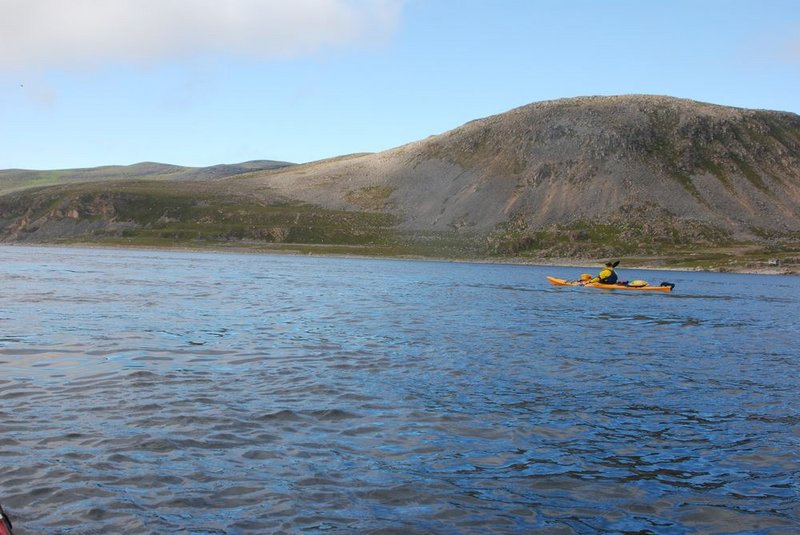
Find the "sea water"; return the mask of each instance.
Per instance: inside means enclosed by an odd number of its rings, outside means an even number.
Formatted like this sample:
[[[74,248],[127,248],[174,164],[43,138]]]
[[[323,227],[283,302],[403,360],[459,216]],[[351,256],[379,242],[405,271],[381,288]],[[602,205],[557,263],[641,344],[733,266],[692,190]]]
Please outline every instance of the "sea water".
[[[800,526],[800,277],[619,270],[623,278],[676,283],[673,294],[550,287],[544,276],[575,277],[587,268],[570,268],[243,254],[25,247],[0,247],[0,501],[13,519],[17,533],[584,533],[607,532],[680,533],[703,532],[796,533]]]

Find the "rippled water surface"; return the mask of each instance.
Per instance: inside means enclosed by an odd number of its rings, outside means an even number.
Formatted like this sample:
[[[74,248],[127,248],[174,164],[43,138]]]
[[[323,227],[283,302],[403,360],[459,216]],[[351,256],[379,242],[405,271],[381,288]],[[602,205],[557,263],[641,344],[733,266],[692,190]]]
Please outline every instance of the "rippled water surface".
[[[2,247],[0,267],[0,499],[20,533],[470,533],[719,532],[796,533],[800,522],[798,463],[800,459],[800,278],[622,270],[622,277],[676,282],[673,295],[550,287],[544,275],[576,276],[582,269],[424,262],[114,250]]]

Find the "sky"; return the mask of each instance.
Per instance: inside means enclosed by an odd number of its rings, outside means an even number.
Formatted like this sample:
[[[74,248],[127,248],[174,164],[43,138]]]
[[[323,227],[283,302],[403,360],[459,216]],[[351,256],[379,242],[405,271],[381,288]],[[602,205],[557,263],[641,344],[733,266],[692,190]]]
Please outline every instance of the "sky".
[[[800,113],[800,2],[794,0],[71,0],[0,0],[0,169],[64,169],[154,161],[193,167],[264,159],[302,163],[345,154],[382,151],[453,129],[467,122],[539,101],[587,95],[660,94],[746,108],[770,109]]]

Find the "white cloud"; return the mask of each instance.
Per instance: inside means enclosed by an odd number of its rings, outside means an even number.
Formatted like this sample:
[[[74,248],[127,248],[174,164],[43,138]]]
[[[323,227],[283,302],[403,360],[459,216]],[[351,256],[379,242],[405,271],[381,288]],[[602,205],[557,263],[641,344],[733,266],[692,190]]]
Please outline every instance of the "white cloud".
[[[312,54],[333,47],[377,42],[393,32],[401,15],[403,0],[0,0],[0,68],[74,68],[99,67],[109,63],[149,64],[197,56],[233,55],[265,60]]]

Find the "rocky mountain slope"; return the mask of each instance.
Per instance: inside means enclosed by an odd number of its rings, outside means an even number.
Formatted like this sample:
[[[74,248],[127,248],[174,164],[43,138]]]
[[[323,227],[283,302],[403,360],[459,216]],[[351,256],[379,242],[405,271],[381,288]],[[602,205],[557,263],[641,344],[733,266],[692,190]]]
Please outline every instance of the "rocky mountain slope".
[[[243,169],[228,178],[206,169],[180,175],[194,182],[173,181],[157,195],[190,198],[198,183],[211,196],[202,202],[274,207],[292,205],[319,214],[343,245],[365,233],[364,226],[334,223],[373,214],[383,217],[379,242],[397,244],[463,244],[467,255],[485,254],[547,256],[661,255],[677,251],[747,244],[773,251],[793,251],[800,241],[800,116],[791,113],[733,108],[668,97],[635,95],[612,97],[585,97],[536,103],[466,124],[446,133],[377,154],[361,154],[274,169]],[[75,192],[64,185],[0,197],[0,228],[5,228],[5,240],[29,239],[37,234],[20,223],[19,207],[36,205],[67,206]],[[111,218],[85,210],[87,217],[151,228],[176,218],[164,213],[137,220],[121,209]],[[114,205],[115,185],[80,190],[87,199],[102,192]],[[52,216],[40,211],[27,217],[41,225],[65,212],[59,207]],[[290,242],[291,225],[273,235]],[[42,195],[62,200],[41,202]],[[93,170],[91,177],[102,175],[102,170]],[[245,231],[245,238],[259,239]]]
[[[800,116],[788,113],[731,108],[666,97],[625,96],[579,98],[537,103],[467,124],[444,134],[382,153],[308,164],[244,178],[252,185],[263,185],[287,195],[327,207],[384,209],[399,216],[402,228],[443,231],[454,230],[496,231],[500,226],[527,235],[558,227],[618,226],[639,240],[679,232],[692,239],[707,233],[709,238],[758,239],[768,235],[793,235],[800,230]]]

